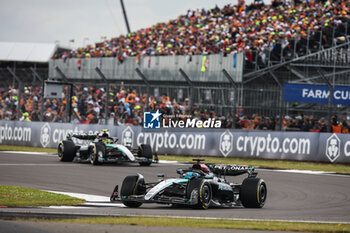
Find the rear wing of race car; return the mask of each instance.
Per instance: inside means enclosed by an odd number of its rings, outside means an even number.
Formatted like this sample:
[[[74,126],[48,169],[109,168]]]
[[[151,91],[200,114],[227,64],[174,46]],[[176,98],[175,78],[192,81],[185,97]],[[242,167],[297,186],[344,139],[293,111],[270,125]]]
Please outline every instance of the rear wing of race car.
[[[208,166],[213,173],[219,176],[223,175],[224,176],[236,176],[241,175],[247,173],[248,175],[248,177],[252,177],[252,178],[257,176],[257,172],[254,172],[255,168],[254,166],[250,167],[246,165],[229,165],[211,164],[206,165]]]
[[[92,140],[96,139],[97,135],[96,133],[95,135],[89,134],[90,135],[86,134],[67,134],[67,138],[68,140],[74,138],[72,137],[82,140]]]
[[[86,133],[80,134],[69,134],[71,133],[67,134],[67,140],[72,140],[72,138],[76,138],[82,140],[88,140],[92,141],[96,139],[98,136],[98,134],[84,134]],[[119,140],[118,139],[117,137],[108,137],[108,139],[112,140],[113,143],[115,143]]]

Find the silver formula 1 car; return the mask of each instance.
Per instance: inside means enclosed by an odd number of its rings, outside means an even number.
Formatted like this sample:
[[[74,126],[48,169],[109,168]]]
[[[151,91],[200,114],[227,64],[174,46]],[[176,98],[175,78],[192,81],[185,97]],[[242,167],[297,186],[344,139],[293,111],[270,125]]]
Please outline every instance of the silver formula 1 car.
[[[157,162],[159,157],[155,154],[153,159],[153,154],[150,145],[145,144],[141,144],[138,149],[134,150],[123,145],[117,143],[118,138],[112,137],[109,136],[108,130],[101,130],[100,133],[91,135],[89,134],[68,134],[66,140],[61,141],[58,146],[58,157],[61,162],[70,162],[75,159],[79,161],[89,161],[92,165],[96,165],[114,162],[114,163],[127,162],[136,162],[143,166],[149,166],[153,162]],[[73,140],[74,138],[79,140],[81,142],[85,142],[80,145],[76,144]]]
[[[168,204],[189,206],[201,209],[206,209],[209,207],[228,207],[243,206],[249,208],[262,208],[265,203],[267,195],[267,188],[264,180],[256,177],[258,173],[254,172],[254,167],[235,165],[224,165],[200,164],[204,160],[197,159],[195,164],[191,167],[187,169],[177,169],[177,173],[179,174],[179,178],[169,178],[165,179],[163,174],[159,175],[160,179],[158,182],[146,183],[143,176],[140,174],[128,176],[123,181],[119,197],[118,184],[115,188],[110,198],[112,202],[121,202],[128,207],[138,207],[145,203],[151,203]],[[248,173],[248,177],[244,179],[242,183],[230,183],[226,180],[226,176],[236,176]]]

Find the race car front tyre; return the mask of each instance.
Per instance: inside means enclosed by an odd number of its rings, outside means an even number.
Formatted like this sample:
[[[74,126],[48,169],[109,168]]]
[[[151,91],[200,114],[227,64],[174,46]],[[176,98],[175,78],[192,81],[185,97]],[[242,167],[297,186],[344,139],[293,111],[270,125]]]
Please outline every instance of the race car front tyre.
[[[104,158],[105,154],[105,146],[101,143],[96,143],[95,145],[95,149],[91,150],[90,153],[90,163],[93,165],[99,165],[101,164],[99,160],[97,159],[100,157]]]
[[[243,206],[247,208],[262,208],[264,205],[266,201],[267,193],[267,189],[266,184],[263,179],[257,178],[245,178],[241,186],[240,195],[240,199],[242,203]]]
[[[193,208],[198,209],[207,209],[210,205],[212,198],[212,192],[211,185],[207,182],[203,180],[195,179],[196,180],[192,180],[188,183],[187,192],[187,198],[193,198],[193,196],[195,196],[197,200],[195,205],[193,205]]]
[[[150,145],[146,144],[141,144],[139,147],[138,156],[147,159],[147,161],[145,161],[139,162],[140,166],[149,166],[152,162],[152,150]]]
[[[65,140],[63,141],[61,141],[58,146],[58,156],[60,161],[65,162],[69,162],[73,161],[74,158],[76,154],[75,147],[75,145],[73,141]]]
[[[131,201],[123,201],[123,199],[127,199],[129,195],[141,195],[146,194],[146,189],[145,182],[143,177],[139,175],[126,176],[122,184],[120,195],[123,204],[128,207],[135,208],[139,207],[143,204],[141,202]]]

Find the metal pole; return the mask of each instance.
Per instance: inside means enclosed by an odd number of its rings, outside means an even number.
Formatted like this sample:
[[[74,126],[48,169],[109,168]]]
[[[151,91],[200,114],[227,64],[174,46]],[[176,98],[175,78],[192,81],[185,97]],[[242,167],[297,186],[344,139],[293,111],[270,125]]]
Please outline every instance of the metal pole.
[[[69,124],[71,120],[72,110],[72,104],[73,88],[73,84],[71,84],[69,85],[70,91],[69,97],[68,102],[69,100],[68,105],[69,108],[68,113],[68,122]]]
[[[67,88],[66,93],[66,104],[67,102],[66,108],[66,112],[65,121],[68,123],[70,123],[70,115],[69,117],[70,111],[70,105],[69,107],[70,101],[70,97],[71,89],[72,89],[70,85],[66,85]]]
[[[306,54],[309,54],[309,48],[310,44],[309,46],[310,42],[309,44],[310,40],[310,32],[308,29],[307,34],[307,43]]]
[[[335,23],[333,23],[332,32],[332,45],[333,47],[335,43],[336,45],[335,39],[334,41],[335,33]]]
[[[293,60],[296,56],[297,46],[297,43],[299,35],[297,34],[295,37],[294,45],[293,54]]]
[[[124,5],[123,0],[120,0],[121,5],[125,21],[127,29],[127,32],[130,33],[130,29],[128,19],[126,13],[126,11]]]
[[[66,107],[66,114],[65,121],[69,123],[70,121],[70,115],[71,103],[70,99],[71,99],[70,93],[71,95],[70,87],[72,90],[73,86],[73,85],[68,82],[68,78],[65,75],[61,70],[60,68],[56,66],[55,68],[56,70],[62,78],[63,79],[65,80],[67,86],[66,99],[67,106]]]
[[[31,67],[30,66],[30,70],[33,72],[34,76],[35,76],[40,80],[42,85],[41,94],[41,100],[40,115],[40,121],[43,121],[44,118],[43,113],[44,97],[44,88],[45,84],[44,82],[44,78],[40,78],[42,77],[36,72],[36,70]]]
[[[19,120],[21,116],[21,101],[22,95],[23,83],[17,76],[14,71],[11,70],[11,68],[7,67],[7,69],[14,78],[18,83],[19,88],[18,95],[17,113],[17,120]]]
[[[345,37],[347,43],[348,41],[348,24],[349,23],[345,22]]]
[[[268,72],[270,73],[272,77],[276,82],[279,85],[280,89],[280,102],[279,106],[280,110],[280,115],[279,126],[281,131],[282,131],[283,123],[283,94],[283,86],[282,84],[272,71]]]
[[[98,75],[105,81],[106,85],[106,94],[107,92],[106,96],[105,109],[105,124],[107,124],[108,118],[108,107],[110,95],[109,90],[109,82],[101,70],[97,67],[95,69]]]
[[[234,90],[234,100],[235,102],[233,106],[233,128],[235,128],[236,119],[237,103],[238,103],[237,100],[238,89],[237,85],[232,78],[224,68],[222,71],[224,75],[229,81],[231,83]]]
[[[281,51],[280,58],[280,62],[282,62],[283,58],[283,54],[284,48],[283,47],[284,43],[284,39],[282,39],[281,42]]]
[[[318,72],[323,80],[324,80],[329,88],[329,94],[328,111],[328,131],[331,132],[332,132],[331,121],[332,112],[333,98],[333,86],[320,70],[318,70]]]
[[[192,114],[193,109],[194,97],[194,86],[191,80],[185,72],[180,68],[179,69],[180,74],[184,77],[184,78],[190,86],[191,97],[190,102],[190,111]]]
[[[147,86],[147,91],[146,106],[146,111],[149,111],[149,104],[150,88],[150,84],[148,80],[141,71],[141,70],[138,69],[140,68],[137,68],[135,69],[137,73],[143,80]]]

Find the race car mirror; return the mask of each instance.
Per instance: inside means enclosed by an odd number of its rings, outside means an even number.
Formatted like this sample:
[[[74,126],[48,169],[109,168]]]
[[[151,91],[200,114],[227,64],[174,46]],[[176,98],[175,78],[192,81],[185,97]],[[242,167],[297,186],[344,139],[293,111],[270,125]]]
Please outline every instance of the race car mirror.
[[[180,175],[184,173],[183,169],[180,168],[176,170],[177,174],[181,174]]]

